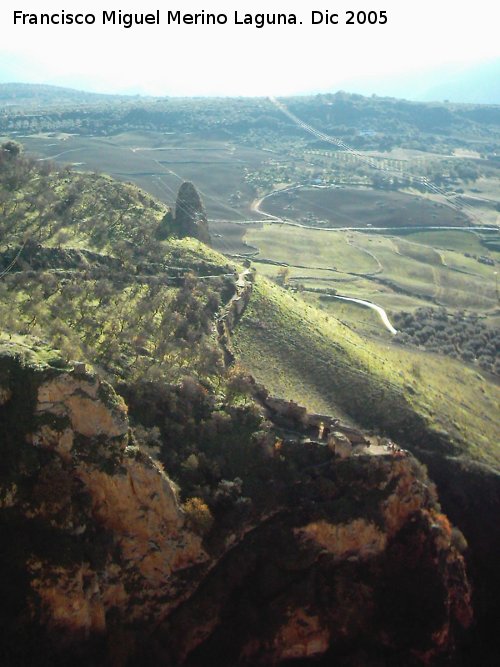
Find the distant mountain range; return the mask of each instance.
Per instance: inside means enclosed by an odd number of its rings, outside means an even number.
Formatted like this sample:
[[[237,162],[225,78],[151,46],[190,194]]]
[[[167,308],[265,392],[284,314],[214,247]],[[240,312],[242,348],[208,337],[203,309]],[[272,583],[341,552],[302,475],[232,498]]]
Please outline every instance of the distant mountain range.
[[[341,86],[332,86],[330,90],[319,90],[313,92],[336,92],[338,87],[350,93],[357,93],[369,96],[373,94],[423,102],[447,101],[458,103],[500,105],[500,59],[467,66],[450,65],[431,71],[408,73],[396,76],[358,78],[343,82]],[[33,105],[40,106],[56,104],[93,103],[124,101],[146,96],[127,94],[106,94],[81,91],[71,88],[48,85],[24,83],[0,83],[0,105]]]
[[[13,82],[11,83],[0,83],[0,105],[7,106],[35,106],[41,108],[54,105],[67,105],[101,103],[108,101],[113,103],[115,102],[133,99],[134,96],[129,95],[103,94],[78,90],[71,88],[42,84],[20,83]]]
[[[424,102],[431,101],[448,101],[458,103],[487,104],[500,104],[500,59],[470,66],[453,66],[441,67],[433,71],[409,73],[400,76],[357,79],[343,84],[344,89],[349,92],[358,93],[366,95],[375,94],[381,96],[389,96]]]

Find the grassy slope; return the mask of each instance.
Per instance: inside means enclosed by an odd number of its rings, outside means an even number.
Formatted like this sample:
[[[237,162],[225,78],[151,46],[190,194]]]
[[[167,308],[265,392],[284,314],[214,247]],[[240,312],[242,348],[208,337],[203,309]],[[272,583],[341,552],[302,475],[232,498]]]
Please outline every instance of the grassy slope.
[[[337,413],[374,427],[379,426],[393,434],[444,430],[478,459],[498,463],[499,457],[493,445],[498,435],[492,420],[499,391],[479,375],[450,360],[377,346],[360,338],[347,327],[260,277],[252,301],[241,323],[235,341],[243,361],[273,392],[295,399],[313,409]],[[170,322],[177,314],[167,287],[144,284],[139,275],[130,273],[130,281],[113,283],[113,274],[109,274],[108,294],[103,297],[99,278],[89,275],[82,281],[80,273],[59,283],[57,274],[33,275],[12,272],[2,278],[0,300],[3,325],[11,333],[34,334],[51,342],[68,340],[68,353],[96,361],[114,358],[120,374],[140,374],[154,366],[180,363],[179,373],[203,364],[204,348],[185,341],[180,356],[169,344],[176,327]],[[27,165],[15,191],[16,206],[12,205],[12,192],[5,191],[4,243],[17,244],[27,236],[47,246],[85,247],[114,255],[119,248],[128,268],[154,257],[174,266],[228,266],[224,257],[193,240],[154,242],[154,230],[165,209],[133,187],[121,185],[102,176],[52,172],[40,177],[35,164]],[[137,356],[133,346],[134,337],[141,337],[140,346],[148,351]],[[194,315],[211,295],[200,291]],[[157,317],[151,313],[152,299],[159,308]],[[39,197],[37,206],[32,206],[33,196]],[[372,260],[362,252],[359,259]],[[67,202],[61,211],[57,204]]]
[[[223,283],[216,280],[194,282],[186,301],[179,301],[182,289],[164,284],[162,278],[143,277],[132,272],[117,274],[111,271],[106,275],[76,269],[65,272],[61,279],[56,271],[46,270],[23,274],[15,272],[5,275],[0,283],[0,319],[3,332],[0,336],[9,340],[19,333],[47,341],[59,350],[66,359],[78,359],[87,361],[109,374],[109,379],[120,378],[168,379],[173,382],[184,374],[211,374],[210,359],[216,348],[211,322],[216,306],[208,307],[210,299],[218,299]],[[161,243],[165,259],[176,266],[197,267],[203,262],[219,271],[222,258],[192,238]],[[183,325],[186,320],[191,323],[189,332]],[[209,267],[204,273],[212,273],[214,269]]]
[[[498,413],[500,390],[476,372],[448,359],[375,344],[360,337],[337,320],[304,303],[300,298],[289,294],[263,278],[258,278],[254,295],[235,335],[235,344],[242,361],[249,367],[258,379],[278,394],[305,404],[312,409],[350,415],[353,419],[367,426],[378,427],[405,442],[425,447],[434,440],[446,449],[445,441],[450,440],[450,453],[466,453],[475,459],[500,466],[499,429],[494,417]]]
[[[166,277],[180,268],[182,274],[194,270],[201,276],[228,271],[225,259],[194,239],[157,241],[155,232],[166,208],[132,185],[118,183],[105,176],[52,169],[26,158],[0,155],[0,327],[9,341],[17,334],[33,336],[59,349],[65,358],[86,360],[115,377],[176,378],[184,373],[210,373],[217,361],[211,319],[225,288],[222,279],[193,282],[192,286],[183,290],[170,285]],[[75,254],[74,249],[99,252],[93,255]]]

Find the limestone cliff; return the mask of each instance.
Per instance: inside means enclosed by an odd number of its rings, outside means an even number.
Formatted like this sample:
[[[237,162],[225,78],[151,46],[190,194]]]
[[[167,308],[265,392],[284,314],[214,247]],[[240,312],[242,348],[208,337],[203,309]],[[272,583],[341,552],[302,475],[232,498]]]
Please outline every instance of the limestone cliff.
[[[23,348],[14,345],[0,357],[1,435],[0,499],[2,544],[6,544],[2,560],[2,589],[12,596],[11,606],[1,606],[6,628],[20,628],[32,640],[11,648],[13,664],[50,664],[72,647],[84,650],[86,643],[99,637],[111,638],[126,627],[146,623],[163,616],[190,592],[196,580],[185,576],[186,571],[208,561],[199,536],[188,529],[172,483],[163,472],[134,446],[130,438],[126,406],[109,385],[81,366],[64,369],[49,366]],[[9,591],[9,579],[22,580],[23,586]],[[47,656],[37,655],[39,640],[47,648]]]
[[[361,458],[336,463],[336,475],[321,473],[299,491],[294,508],[283,508],[237,542],[205,579],[202,586],[158,629],[155,638],[163,638],[156,657],[172,664],[205,665],[277,665],[289,660],[321,659],[324,665],[430,665],[452,654],[457,627],[467,627],[471,621],[470,594],[462,559],[453,546],[449,521],[436,510],[432,488],[413,458]]]
[[[461,555],[454,546],[450,524],[439,511],[434,489],[421,466],[409,455],[363,453],[343,460],[321,443],[279,442],[249,459],[253,477],[239,481],[248,497],[229,502],[227,489],[239,486],[236,481],[220,486],[210,521],[203,523],[181,505],[171,479],[135,444],[124,403],[108,384],[79,364],[63,367],[20,345],[10,344],[0,353],[0,565],[0,623],[5,665],[91,664],[96,665],[158,664],[165,665],[273,665],[292,659],[322,659],[341,665],[426,665],[452,654],[456,639],[471,620],[470,592]],[[193,454],[187,464],[194,468],[197,457]]]

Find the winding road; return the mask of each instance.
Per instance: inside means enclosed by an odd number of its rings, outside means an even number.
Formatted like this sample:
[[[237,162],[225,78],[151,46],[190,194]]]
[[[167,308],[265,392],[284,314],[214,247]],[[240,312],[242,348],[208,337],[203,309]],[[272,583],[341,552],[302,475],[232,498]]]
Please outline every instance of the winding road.
[[[377,312],[386,328],[395,336],[398,332],[391,323],[387,314],[385,310],[380,306],[372,302],[356,298],[337,295],[331,295],[330,298],[335,299],[351,302],[357,303],[363,306],[365,306]]]
[[[284,220],[274,215],[262,211],[260,207],[263,201],[268,197],[272,196],[277,193],[273,192],[255,201],[252,205],[252,210],[264,216],[271,222],[310,229],[315,229],[325,231],[342,231],[353,230],[366,231],[366,227],[360,228],[349,227],[343,228],[334,228],[314,227]],[[351,297],[336,295],[332,295],[331,298],[355,303],[370,308],[378,313],[384,325],[392,335],[396,335],[398,332],[392,324],[385,310],[380,306],[372,302]],[[379,268],[377,272],[381,271],[383,267],[377,257],[365,249],[357,248],[367,253],[377,261]],[[301,186],[295,185],[275,192],[281,192],[296,189]],[[371,227],[370,232],[379,229],[381,230],[385,228],[375,228]],[[429,227],[424,228],[429,230]]]

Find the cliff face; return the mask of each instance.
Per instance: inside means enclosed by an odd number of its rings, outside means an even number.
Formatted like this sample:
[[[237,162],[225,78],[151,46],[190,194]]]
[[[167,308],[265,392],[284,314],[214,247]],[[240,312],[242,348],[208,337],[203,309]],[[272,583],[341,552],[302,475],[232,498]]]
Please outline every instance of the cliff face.
[[[47,366],[34,357],[26,359],[24,349],[14,346],[0,357],[1,434],[0,505],[3,552],[1,586],[11,599],[11,605],[2,603],[6,642],[12,654],[12,664],[50,664],[71,647],[85,649],[85,643],[106,636],[111,651],[115,631],[163,616],[189,592],[195,580],[184,577],[186,571],[208,560],[199,536],[188,529],[171,480],[130,442],[126,406],[108,384],[81,368],[61,370]],[[28,640],[11,647],[13,630],[26,632]],[[46,646],[48,655],[38,655],[39,642]],[[11,587],[11,580],[22,582],[22,586]]]
[[[452,652],[458,628],[467,627],[471,620],[470,595],[462,557],[454,547],[449,522],[439,513],[433,488],[420,465],[410,456],[369,455],[340,459],[319,443],[279,445],[267,453],[266,469],[293,471],[277,496],[269,485],[269,500],[237,521],[227,519],[230,513],[221,503],[212,523],[201,526],[181,507],[172,481],[133,443],[125,404],[106,383],[80,365],[56,369],[22,346],[12,344],[0,354],[0,592],[0,624],[7,665],[66,663],[70,656],[74,664],[126,665],[141,659],[143,664],[182,665],[269,665],[300,658],[336,659],[336,664],[427,664]]]
[[[232,548],[205,579],[202,586],[159,629],[154,638],[163,638],[158,656],[174,664],[273,665],[293,659],[321,659],[323,664],[356,665],[429,665],[452,652],[457,627],[467,627],[471,621],[470,594],[462,558],[451,545],[451,529],[447,519],[436,511],[432,497],[433,492],[414,459],[383,458],[336,462],[336,475],[321,474],[300,490],[293,510],[285,508],[253,529]]]

